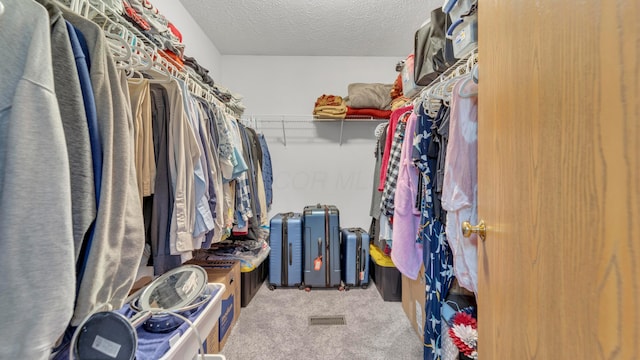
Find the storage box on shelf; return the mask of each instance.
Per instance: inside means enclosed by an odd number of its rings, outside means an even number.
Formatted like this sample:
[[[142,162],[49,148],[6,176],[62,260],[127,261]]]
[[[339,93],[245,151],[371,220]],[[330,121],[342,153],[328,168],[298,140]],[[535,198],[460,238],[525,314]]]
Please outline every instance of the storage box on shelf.
[[[398,302],[402,300],[402,281],[401,274],[392,262],[391,258],[380,251],[377,246],[370,244],[370,276],[384,301],[394,301]]]

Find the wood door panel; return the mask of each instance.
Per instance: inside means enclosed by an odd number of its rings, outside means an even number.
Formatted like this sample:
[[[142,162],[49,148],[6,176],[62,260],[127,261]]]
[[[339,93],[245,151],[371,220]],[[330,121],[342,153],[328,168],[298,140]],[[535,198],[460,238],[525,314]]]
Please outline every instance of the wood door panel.
[[[479,349],[481,359],[634,359],[640,356],[640,228],[640,141],[640,6],[637,1],[600,1],[578,2],[564,0],[510,1],[484,0],[479,10],[481,78],[479,89],[479,215],[488,225],[487,241],[479,246]]]

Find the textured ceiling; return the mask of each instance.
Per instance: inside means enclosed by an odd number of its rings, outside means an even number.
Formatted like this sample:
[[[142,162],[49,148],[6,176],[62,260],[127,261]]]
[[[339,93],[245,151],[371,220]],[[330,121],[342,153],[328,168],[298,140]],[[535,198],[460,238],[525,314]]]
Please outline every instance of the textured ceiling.
[[[309,56],[314,55],[337,56],[406,56],[413,48],[413,34],[430,15],[430,11],[437,7],[442,6],[443,0],[250,0],[180,0],[185,7],[223,55],[258,55]]]

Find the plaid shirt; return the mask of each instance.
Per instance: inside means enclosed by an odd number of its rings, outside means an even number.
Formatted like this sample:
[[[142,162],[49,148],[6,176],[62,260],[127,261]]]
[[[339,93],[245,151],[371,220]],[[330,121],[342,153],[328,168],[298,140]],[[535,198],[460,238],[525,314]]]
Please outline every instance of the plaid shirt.
[[[395,131],[389,158],[389,164],[387,168],[385,183],[381,201],[381,211],[385,216],[390,217],[394,215],[394,200],[398,177],[402,146],[405,135],[406,123],[405,119],[411,114],[409,113],[404,114],[398,123]]]
[[[245,171],[236,181],[236,210],[245,222],[246,221],[253,216],[251,205],[251,199],[249,193],[249,180]]]

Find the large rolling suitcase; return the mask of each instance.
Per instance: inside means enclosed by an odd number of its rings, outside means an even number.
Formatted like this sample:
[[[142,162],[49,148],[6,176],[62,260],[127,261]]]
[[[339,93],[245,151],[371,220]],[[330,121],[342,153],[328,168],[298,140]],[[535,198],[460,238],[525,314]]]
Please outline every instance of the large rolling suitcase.
[[[369,283],[369,236],[366,231],[361,228],[344,228],[341,233],[342,237],[341,242],[341,257],[342,279],[346,288],[355,287],[359,287],[366,288]]]
[[[303,221],[304,231],[303,235],[304,243],[304,284],[307,289],[314,287],[339,287],[341,283],[340,256],[340,236],[339,213],[337,207],[329,205],[305,206],[303,214]]]
[[[302,261],[303,254],[302,231],[302,217],[300,213],[280,213],[276,215],[271,219],[270,224],[269,244],[271,249],[269,259],[269,288],[272,290],[279,286],[284,287],[298,287],[302,286]]]

